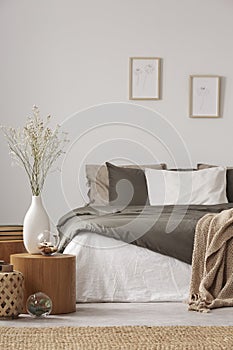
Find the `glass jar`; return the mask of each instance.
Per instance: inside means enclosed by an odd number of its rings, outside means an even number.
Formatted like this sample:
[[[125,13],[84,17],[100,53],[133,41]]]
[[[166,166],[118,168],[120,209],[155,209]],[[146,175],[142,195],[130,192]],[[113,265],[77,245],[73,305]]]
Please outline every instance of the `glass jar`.
[[[52,255],[56,253],[58,249],[58,246],[60,241],[58,233],[51,232],[51,231],[46,230],[44,231],[38,235],[38,248],[40,251],[42,255]]]
[[[52,309],[52,302],[50,298],[45,294],[41,292],[38,292],[28,297],[26,304],[26,308],[28,313],[33,317],[45,317],[51,313]]]

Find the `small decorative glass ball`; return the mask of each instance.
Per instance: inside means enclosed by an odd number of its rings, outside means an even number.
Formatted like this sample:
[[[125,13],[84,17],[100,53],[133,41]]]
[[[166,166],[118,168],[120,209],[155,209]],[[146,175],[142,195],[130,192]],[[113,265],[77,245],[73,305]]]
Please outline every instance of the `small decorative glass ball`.
[[[43,255],[52,255],[56,253],[58,249],[58,246],[60,241],[59,237],[57,233],[51,232],[47,230],[44,231],[38,235],[38,248]]]
[[[50,298],[45,294],[41,292],[38,292],[28,297],[26,304],[26,308],[28,313],[33,317],[45,317],[51,313],[52,309],[52,302]]]

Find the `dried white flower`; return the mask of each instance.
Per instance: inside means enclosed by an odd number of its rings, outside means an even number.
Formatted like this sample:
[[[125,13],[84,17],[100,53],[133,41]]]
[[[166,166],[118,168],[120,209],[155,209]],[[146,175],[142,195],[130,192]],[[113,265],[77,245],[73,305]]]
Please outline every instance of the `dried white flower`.
[[[26,126],[22,129],[15,129],[11,127],[1,126],[1,128],[7,140],[10,150],[10,154],[13,160],[19,165],[25,169],[29,179],[33,195],[38,196],[42,191],[46,177],[51,168],[56,161],[64,152],[65,144],[70,141],[67,138],[67,133],[60,131],[60,127],[58,124],[53,131],[48,125],[51,117],[48,116],[45,122],[40,116],[39,108],[37,106],[33,106],[33,116],[27,118]]]

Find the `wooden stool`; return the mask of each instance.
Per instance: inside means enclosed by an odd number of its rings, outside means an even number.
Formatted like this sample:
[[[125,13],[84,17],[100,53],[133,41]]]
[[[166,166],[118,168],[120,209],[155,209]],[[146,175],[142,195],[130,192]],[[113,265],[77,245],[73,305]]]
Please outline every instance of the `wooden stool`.
[[[24,294],[24,278],[22,273],[16,271],[12,272],[0,272],[0,317],[9,318],[17,318],[19,314],[23,312],[24,298],[23,300]]]
[[[29,296],[37,292],[43,292],[51,298],[53,305],[51,314],[57,314],[68,313],[76,311],[76,257],[72,255],[60,254],[56,254],[52,256],[36,255],[26,254],[15,254],[11,255],[11,264],[13,264],[15,270],[21,271],[24,275],[25,281],[24,313],[26,311],[26,301]]]
[[[23,240],[3,240],[5,241],[0,241],[0,259],[6,261],[4,262],[10,263],[10,256],[11,254],[22,253],[26,252],[26,250],[24,246]]]

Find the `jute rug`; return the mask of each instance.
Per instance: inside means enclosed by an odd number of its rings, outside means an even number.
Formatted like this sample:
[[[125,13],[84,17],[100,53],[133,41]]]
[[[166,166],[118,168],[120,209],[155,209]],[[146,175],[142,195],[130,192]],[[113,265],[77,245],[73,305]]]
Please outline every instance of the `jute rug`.
[[[202,350],[219,350],[224,349],[228,350],[233,349],[233,327],[198,327],[194,326],[158,327],[136,327],[127,326],[123,327],[80,327],[26,328],[0,327],[0,350],[11,350],[61,350],[65,349],[74,350],[92,350],[127,349],[131,350],[138,349],[142,349],[175,350],[180,349],[191,350],[195,349]]]

